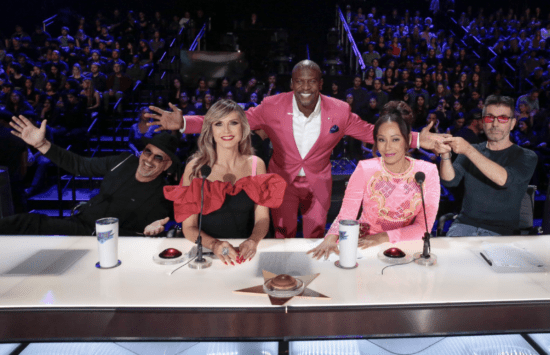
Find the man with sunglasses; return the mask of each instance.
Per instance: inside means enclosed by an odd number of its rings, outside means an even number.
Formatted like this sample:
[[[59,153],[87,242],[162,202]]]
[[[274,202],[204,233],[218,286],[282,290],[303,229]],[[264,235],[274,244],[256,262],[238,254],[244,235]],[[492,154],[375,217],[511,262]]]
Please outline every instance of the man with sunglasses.
[[[167,133],[159,134],[150,139],[144,140],[145,148],[139,158],[130,153],[98,158],[84,158],[54,145],[45,138],[46,120],[44,120],[39,128],[23,116],[13,117],[10,123],[13,129],[12,133],[36,149],[58,166],[76,176],[103,177],[99,193],[88,201],[75,215],[65,218],[54,218],[39,214],[20,214],[0,219],[0,234],[49,235],[92,235],[95,230],[95,220],[105,217],[115,217],[119,219],[119,234],[123,236],[146,235],[156,234],[164,229],[164,225],[168,222],[167,216],[173,215],[172,203],[164,198],[163,187],[167,184],[163,173],[170,168],[179,168],[180,162],[175,154],[177,146],[177,138]]]
[[[446,236],[469,236],[514,235],[518,229],[521,203],[537,163],[537,156],[533,151],[520,147],[510,141],[510,133],[516,122],[514,115],[514,101],[511,97],[492,95],[486,99],[482,114],[483,128],[488,141],[472,145],[460,137],[447,138],[440,142],[435,142],[435,150],[441,157],[440,171],[442,184],[449,187],[457,186],[464,177],[464,197],[461,211]],[[450,159],[451,151],[459,155],[453,164]]]

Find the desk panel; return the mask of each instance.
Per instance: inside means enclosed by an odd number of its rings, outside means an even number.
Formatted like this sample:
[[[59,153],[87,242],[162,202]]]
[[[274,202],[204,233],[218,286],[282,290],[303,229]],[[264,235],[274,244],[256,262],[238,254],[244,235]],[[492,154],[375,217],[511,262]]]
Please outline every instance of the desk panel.
[[[259,244],[258,256],[242,265],[226,266],[216,260],[210,269],[197,271],[185,267],[170,276],[169,272],[178,266],[157,265],[152,261],[153,255],[169,247],[175,247],[186,253],[193,245],[183,239],[121,238],[119,248],[120,267],[101,271],[93,266],[97,261],[96,239],[88,237],[10,237],[0,238],[0,244],[9,246],[0,250],[0,274],[38,250],[48,248],[90,251],[61,275],[21,276],[0,276],[0,325],[1,341],[49,340],[131,340],[280,339],[308,339],[344,336],[371,337],[450,334],[544,332],[550,329],[550,286],[548,272],[499,274],[494,272],[478,254],[486,243],[512,245],[527,249],[550,266],[548,237],[544,236],[529,237],[439,238],[431,240],[433,251],[439,258],[435,267],[425,267],[414,264],[395,266],[380,272],[386,265],[375,256],[385,245],[360,251],[359,267],[352,270],[337,269],[331,261],[311,261],[303,268],[321,275],[309,285],[311,289],[327,295],[330,299],[294,298],[284,306],[272,306],[266,296],[238,294],[232,291],[261,284],[260,268],[271,265],[260,260],[274,259],[261,256],[297,254],[299,262],[284,260],[272,267],[294,269],[305,262],[302,255],[319,241],[309,240],[264,240]],[[423,242],[415,241],[396,245],[409,253],[420,250]],[[232,240],[237,246],[241,240]],[[19,248],[22,243],[28,247]]]

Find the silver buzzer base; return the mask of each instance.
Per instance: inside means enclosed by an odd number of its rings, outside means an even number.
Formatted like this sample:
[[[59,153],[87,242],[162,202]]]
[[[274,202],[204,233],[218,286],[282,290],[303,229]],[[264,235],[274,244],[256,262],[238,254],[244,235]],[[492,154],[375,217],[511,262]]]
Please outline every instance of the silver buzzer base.
[[[207,257],[203,257],[204,260],[199,262],[197,259],[195,259],[189,263],[189,267],[193,269],[205,269],[211,266],[212,264],[212,259],[211,259]]]
[[[430,258],[423,258],[421,252],[419,252],[414,254],[415,263],[425,266],[430,266],[435,265],[437,261],[437,257],[435,254],[431,253],[430,254]]]
[[[272,297],[279,298],[288,298],[297,296],[303,293],[305,288],[305,285],[303,281],[297,278],[296,277],[297,284],[294,288],[286,290],[280,290],[276,289],[271,286],[268,286],[268,283],[272,280],[270,279],[265,281],[263,285],[263,289],[265,293]]]

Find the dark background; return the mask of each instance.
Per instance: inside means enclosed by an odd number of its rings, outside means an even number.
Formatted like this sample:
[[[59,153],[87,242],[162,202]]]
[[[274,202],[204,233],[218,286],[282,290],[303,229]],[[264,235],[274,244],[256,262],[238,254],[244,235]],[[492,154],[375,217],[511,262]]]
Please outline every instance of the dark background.
[[[175,14],[181,16],[189,10],[194,18],[197,9],[202,8],[212,19],[212,31],[217,35],[233,30],[236,22],[249,20],[251,12],[256,12],[263,26],[269,28],[285,28],[289,30],[291,43],[296,55],[302,58],[306,57],[306,45],[309,46],[311,59],[320,60],[321,49],[326,41],[326,33],[335,23],[335,7],[339,3],[344,11],[345,4],[351,4],[354,11],[359,6],[363,7],[364,12],[368,12],[371,6],[375,6],[383,13],[390,11],[392,7],[413,11],[420,10],[426,17],[430,0],[413,0],[368,1],[358,0],[345,2],[333,0],[205,0],[200,1],[148,0],[119,1],[105,0],[4,0],[1,7],[2,15],[0,30],[5,36],[12,36],[15,24],[21,24],[27,33],[31,33],[35,25],[58,13],[55,23],[48,28],[51,35],[57,37],[61,26],[66,25],[71,26],[71,34],[74,34],[75,22],[79,16],[86,15],[88,22],[92,24],[99,9],[108,18],[116,7],[123,13],[131,9],[135,12],[143,11],[151,18],[155,10],[159,10],[168,21]],[[465,0],[456,2],[456,12],[463,12],[468,5],[473,5],[474,10],[483,5],[486,13],[499,7],[512,8],[517,12],[527,7],[525,2],[508,0],[500,1],[485,1]],[[540,5],[545,13],[547,9],[542,0],[534,0],[529,2],[531,9]]]

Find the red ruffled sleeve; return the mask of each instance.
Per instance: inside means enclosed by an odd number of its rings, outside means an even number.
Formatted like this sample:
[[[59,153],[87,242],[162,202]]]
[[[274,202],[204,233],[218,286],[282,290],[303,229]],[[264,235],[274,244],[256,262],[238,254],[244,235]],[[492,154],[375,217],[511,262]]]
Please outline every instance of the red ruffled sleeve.
[[[278,208],[282,203],[286,186],[287,185],[283,178],[276,174],[260,174],[262,175],[244,177],[239,179],[234,186],[229,182],[216,181],[212,182],[207,180],[204,186],[204,201],[203,214],[206,215],[221,208],[225,200],[227,194],[234,196],[243,190],[255,204],[261,205],[270,208]],[[201,187],[202,179],[196,177],[188,187],[178,186],[164,186],[164,192],[165,198],[174,202],[174,212],[176,222],[182,222],[192,215],[200,213]]]

